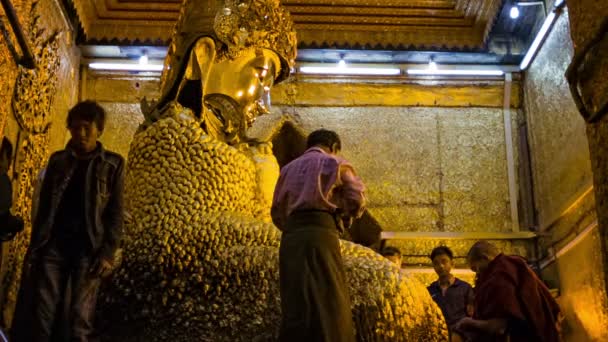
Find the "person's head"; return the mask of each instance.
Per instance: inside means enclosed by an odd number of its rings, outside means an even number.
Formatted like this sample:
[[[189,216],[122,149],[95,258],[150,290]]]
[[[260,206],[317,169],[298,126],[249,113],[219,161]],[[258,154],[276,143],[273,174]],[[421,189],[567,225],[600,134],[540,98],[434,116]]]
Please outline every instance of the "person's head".
[[[430,255],[431,260],[435,271],[440,278],[449,276],[453,267],[453,253],[449,247],[445,246],[440,246],[433,249]]]
[[[307,139],[307,148],[316,147],[320,147],[324,149],[328,152],[333,154],[337,154],[341,149],[341,142],[339,137],[336,132],[324,129],[320,129],[314,131],[310,133]]]
[[[395,264],[400,267],[401,265],[401,253],[399,249],[395,247],[389,246],[382,249],[381,254],[387,259]]]
[[[13,149],[12,145],[9,140],[5,137],[2,140],[0,151],[0,173],[5,173],[9,170],[12,158],[13,153]]]
[[[484,272],[487,268],[489,264],[493,259],[501,253],[496,246],[486,241],[478,241],[472,246],[467,255],[467,260],[471,270],[478,274]]]
[[[71,135],[71,144],[78,152],[87,153],[93,151],[97,145],[97,140],[101,135],[105,126],[106,115],[104,110],[96,101],[86,100],[77,104],[68,112],[67,123],[67,127]]]

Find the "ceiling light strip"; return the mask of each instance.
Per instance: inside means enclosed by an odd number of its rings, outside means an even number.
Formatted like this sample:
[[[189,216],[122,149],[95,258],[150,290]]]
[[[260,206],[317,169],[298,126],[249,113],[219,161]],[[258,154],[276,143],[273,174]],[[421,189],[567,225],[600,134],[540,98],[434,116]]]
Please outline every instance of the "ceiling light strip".
[[[544,22],[539,32],[535,38],[523,59],[520,64],[520,69],[525,70],[529,65],[536,54],[538,49],[539,49],[541,44],[544,40],[552,25],[556,18],[556,12],[552,11],[547,17]]]
[[[299,72],[306,74],[317,74],[340,75],[382,75],[386,76],[395,75],[401,75],[401,68],[383,68],[361,67],[334,67],[312,66],[303,66],[299,68]]]
[[[459,69],[427,69],[407,69],[407,75],[415,75],[438,76],[448,76],[452,75],[459,76],[500,76],[504,75],[504,71],[500,70],[489,70]]]
[[[89,68],[96,70],[126,71],[154,71],[158,72],[162,71],[164,66],[161,64],[142,64],[120,63],[103,63],[95,62],[89,64]]]

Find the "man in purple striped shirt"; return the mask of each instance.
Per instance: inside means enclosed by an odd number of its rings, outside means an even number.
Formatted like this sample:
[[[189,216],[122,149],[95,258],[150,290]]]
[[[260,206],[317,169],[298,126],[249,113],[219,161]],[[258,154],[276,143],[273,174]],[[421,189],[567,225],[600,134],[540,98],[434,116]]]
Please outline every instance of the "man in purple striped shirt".
[[[339,137],[335,132],[321,129],[313,132],[308,136],[307,149],[303,155],[283,167],[275,190],[271,214],[274,223],[283,232],[279,251],[282,318],[280,341],[345,342],[355,341],[349,297],[340,250],[339,235],[343,229],[348,229],[353,219],[361,216],[365,206],[364,186],[349,163],[336,155],[342,149]]]

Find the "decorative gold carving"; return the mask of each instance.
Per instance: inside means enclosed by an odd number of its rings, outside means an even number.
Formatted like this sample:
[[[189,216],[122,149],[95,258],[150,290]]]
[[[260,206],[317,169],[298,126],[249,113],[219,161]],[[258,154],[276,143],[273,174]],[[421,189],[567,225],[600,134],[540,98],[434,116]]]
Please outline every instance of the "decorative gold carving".
[[[342,47],[367,46],[386,49],[415,47],[422,48],[446,48],[469,49],[482,47],[492,26],[502,2],[501,0],[409,0],[372,2],[368,0],[354,0],[332,1],[330,6],[315,0],[286,0],[281,2],[291,14],[298,32],[298,40],[303,47],[313,46],[337,45]],[[74,2],[86,34],[89,39],[117,39],[158,41],[169,39],[171,32],[170,27],[172,22],[178,18],[179,8],[175,2],[141,2],[132,0],[120,1],[116,0],[96,1],[75,0]]]
[[[37,67],[32,70],[20,68],[12,100],[13,112],[21,128],[20,139],[17,149],[17,162],[15,166],[18,175],[17,192],[14,208],[15,213],[23,218],[25,222],[25,230],[16,237],[8,246],[7,272],[2,279],[2,289],[4,301],[4,321],[9,322],[12,318],[12,313],[16,300],[24,257],[30,240],[32,199],[34,184],[39,171],[43,168],[48,153],[49,139],[48,128],[51,112],[51,106],[57,82],[56,77],[59,65],[57,34],[46,32],[37,9],[38,2],[33,2],[31,11],[34,15],[28,30],[32,44]]]
[[[17,78],[15,91],[12,102],[13,108],[13,112],[22,130],[34,134],[42,133],[46,131],[50,123],[50,112],[52,101],[57,83],[57,74],[60,65],[60,61],[57,52],[59,48],[56,32],[47,37],[47,33],[39,23],[40,17],[36,16],[32,22],[30,35],[35,45],[34,50],[35,57],[38,64],[35,69],[29,69],[21,68]]]
[[[295,62],[296,52],[296,34],[289,13],[280,4],[279,0],[226,0],[224,6],[217,14],[214,23],[214,30],[219,40],[228,46],[227,55],[232,58],[238,55],[240,51],[250,47],[270,49],[275,51],[292,66]]]

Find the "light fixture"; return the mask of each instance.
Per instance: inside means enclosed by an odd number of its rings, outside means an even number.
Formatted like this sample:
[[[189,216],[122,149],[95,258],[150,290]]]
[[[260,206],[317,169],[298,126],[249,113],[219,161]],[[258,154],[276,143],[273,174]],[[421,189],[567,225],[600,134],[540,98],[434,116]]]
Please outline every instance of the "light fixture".
[[[89,64],[89,68],[97,70],[125,71],[157,71],[159,72],[163,70],[163,64],[146,64],[124,63],[101,63],[95,62]]]
[[[341,68],[346,68],[347,66],[345,59],[345,54],[340,54],[339,56],[340,58],[338,63],[338,67]]]
[[[553,11],[548,14],[542,26],[520,64],[520,69],[525,70],[529,65],[532,60],[545,37],[554,21],[556,17],[555,11]]]
[[[432,56],[429,61],[429,65],[428,69],[431,70],[437,70],[437,64],[434,60]]]
[[[504,75],[504,71],[501,70],[491,69],[434,69],[434,70],[429,67],[428,69],[407,69],[407,74],[410,75],[442,76],[500,76]]]
[[[543,6],[544,8],[545,4],[544,1],[517,1],[519,2],[515,2],[515,6],[523,7],[530,6]]]
[[[146,51],[144,51],[142,55],[139,59],[139,64],[144,65],[148,64],[149,63],[149,59]]]
[[[393,75],[397,75],[401,74],[401,70],[398,68],[380,68],[368,67],[346,67],[334,66],[330,67],[322,66],[303,66],[299,68],[299,72],[306,74],[320,74],[343,75],[387,75],[385,76]]]
[[[519,17],[520,13],[518,6],[512,6],[510,10],[510,17],[513,19],[517,19]]]

